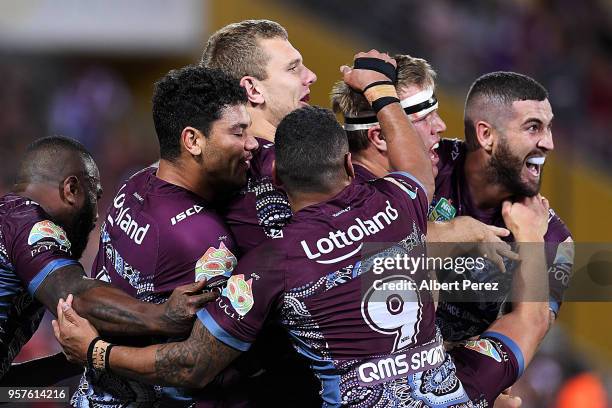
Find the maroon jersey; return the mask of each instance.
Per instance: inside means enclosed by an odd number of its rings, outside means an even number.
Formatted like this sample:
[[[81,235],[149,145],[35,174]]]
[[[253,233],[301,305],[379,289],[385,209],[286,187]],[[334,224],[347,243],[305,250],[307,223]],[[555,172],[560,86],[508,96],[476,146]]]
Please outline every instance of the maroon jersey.
[[[236,249],[231,234],[223,222],[198,195],[181,187],[166,182],[155,176],[156,168],[147,168],[131,177],[118,191],[109,209],[102,227],[100,246],[93,268],[96,278],[106,281],[141,300],[156,303],[164,303],[175,287],[205,278],[210,280],[221,276],[228,277],[237,263],[234,253]],[[108,374],[86,373],[82,380],[80,389],[73,398],[73,404],[79,407],[100,406],[116,406],[120,404],[133,404],[137,406],[154,406],[168,404],[175,406],[189,406],[192,400],[177,389],[156,387],[127,380]]]
[[[235,237],[240,253],[244,254],[269,238],[274,238],[282,235],[282,229],[291,217],[292,213],[286,195],[282,190],[275,187],[272,182],[272,164],[275,158],[274,143],[257,137],[259,147],[253,156],[247,179],[247,184],[242,190],[229,204],[221,214]]]
[[[45,309],[43,305],[34,299],[34,294],[46,277],[58,269],[68,265],[77,265],[78,261],[70,253],[71,244],[64,230],[52,221],[49,215],[35,202],[14,194],[9,194],[0,198],[0,378],[6,374],[14,358],[36,330],[44,314]]]
[[[436,188],[429,212],[429,221],[446,221],[456,216],[470,216],[486,224],[505,227],[500,207],[486,210],[479,209],[473,203],[464,173],[464,167],[467,150],[465,143],[459,140],[442,139],[437,151],[440,159],[438,166],[439,171],[435,181]],[[467,303],[463,302],[446,302],[442,297],[437,310],[438,324],[441,328],[445,339],[454,341],[468,338],[481,333],[497,318],[501,310],[506,308],[503,298],[496,302]],[[557,314],[562,301],[563,294],[569,283],[573,261],[573,252],[570,246],[557,244],[571,240],[571,234],[561,219],[550,209],[547,232],[545,236],[550,292],[550,309]],[[512,273],[517,266],[516,262],[504,259],[507,273],[503,274],[499,273],[493,264],[487,261],[485,269],[473,273],[469,271],[463,275],[472,281],[489,282],[497,282],[502,289],[499,293],[508,293],[511,283]],[[511,242],[515,240],[511,236],[504,240]]]
[[[383,291],[379,295],[372,279],[388,284],[405,279],[391,273],[375,275],[370,272],[377,259],[407,253],[416,256],[422,253],[426,229],[427,197],[422,185],[407,173],[394,173],[369,183],[354,182],[329,201],[307,207],[296,213],[279,238],[270,240],[245,255],[233,273],[221,297],[198,312],[198,318],[218,340],[241,351],[248,350],[267,320],[277,320],[289,333],[296,349],[310,360],[311,367],[321,382],[324,406],[344,406],[367,407],[400,406],[422,403],[432,406],[473,406],[470,398],[481,399],[492,398],[515,381],[521,369],[521,354],[512,341],[495,333],[482,339],[482,352],[471,344],[457,350],[458,355],[472,361],[474,366],[490,365],[492,374],[480,383],[468,382],[470,387],[464,387],[458,377],[452,360],[443,348],[441,335],[435,326],[435,311],[430,292],[426,290]],[[405,280],[418,283],[428,278],[425,271],[417,270]]]

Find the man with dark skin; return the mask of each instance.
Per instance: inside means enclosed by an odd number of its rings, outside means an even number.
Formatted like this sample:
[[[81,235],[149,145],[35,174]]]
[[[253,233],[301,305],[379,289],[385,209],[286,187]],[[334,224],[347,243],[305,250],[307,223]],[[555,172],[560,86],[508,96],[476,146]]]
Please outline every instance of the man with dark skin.
[[[88,237],[97,219],[97,202],[102,193],[98,168],[89,152],[77,142],[66,137],[54,136],[40,139],[29,146],[22,160],[13,191],[0,199],[0,274],[3,278],[0,284],[0,379],[6,375],[14,358],[36,330],[43,316],[45,307],[55,313],[57,301],[73,293],[74,307],[89,318],[101,332],[117,335],[158,335],[175,336],[187,334],[192,325],[194,314],[201,306],[215,297],[213,293],[198,294],[205,285],[203,281],[177,288],[167,303],[162,305],[141,302],[104,282],[88,278],[79,260],[86,246]],[[11,372],[7,381],[35,381],[31,367],[26,374],[17,370]],[[64,359],[59,355],[53,361],[58,364]]]

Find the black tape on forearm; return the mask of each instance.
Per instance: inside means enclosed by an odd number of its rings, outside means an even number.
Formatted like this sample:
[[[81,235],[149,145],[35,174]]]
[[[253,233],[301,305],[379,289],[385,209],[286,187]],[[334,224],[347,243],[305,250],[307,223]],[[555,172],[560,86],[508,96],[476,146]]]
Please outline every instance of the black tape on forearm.
[[[389,81],[377,81],[369,84],[363,89],[363,93],[364,93],[370,88],[380,85],[394,85],[393,82]]]
[[[357,58],[354,62],[354,69],[363,69],[372,70],[380,73],[386,76],[394,83],[397,81],[397,77],[396,68],[392,64],[377,58]]]

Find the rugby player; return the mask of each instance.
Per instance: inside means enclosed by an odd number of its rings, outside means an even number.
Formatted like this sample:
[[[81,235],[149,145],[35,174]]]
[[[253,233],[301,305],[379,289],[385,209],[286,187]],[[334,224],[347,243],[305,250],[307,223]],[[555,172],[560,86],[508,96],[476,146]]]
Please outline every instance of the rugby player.
[[[392,305],[371,299],[369,284],[361,291],[370,259],[362,259],[358,253],[365,243],[397,242],[380,254],[417,250],[424,241],[428,207],[434,183],[429,153],[403,112],[390,79],[395,70],[393,59],[374,50],[356,55],[355,68],[342,67],[348,85],[365,93],[376,112],[387,142],[393,173],[369,183],[355,181],[346,135],[329,110],[306,107],[294,111],[283,119],[276,132],[277,152],[275,175],[287,192],[294,215],[281,238],[268,241],[241,259],[220,299],[200,311],[190,338],[183,342],[163,344],[142,349],[111,345],[96,338],[96,331],[65,302],[58,303],[58,322],[53,322],[55,333],[72,361],[95,363],[96,368],[155,383],[203,385],[243,351],[248,349],[266,320],[277,318],[290,333],[298,350],[308,357],[322,384],[324,406],[395,406],[419,403],[429,406],[472,406],[473,401],[488,404],[519,376],[545,332],[538,329],[548,313],[546,302],[524,302],[535,298],[533,291],[548,286],[541,268],[545,255],[524,257],[515,282],[516,293],[521,295],[513,311],[496,321],[480,339],[452,350],[453,359],[445,352],[436,324],[430,291],[408,291],[407,295],[393,293]],[[542,242],[547,220],[547,201],[538,196],[514,203],[504,202],[504,217],[519,242]],[[425,280],[426,271],[415,271],[412,280]],[[95,353],[86,353],[91,342]]]
[[[285,115],[297,108],[308,105],[311,85],[317,80],[316,75],[304,65],[302,57],[289,41],[287,31],[278,23],[267,20],[246,20],[223,27],[211,36],[203,53],[201,63],[206,66],[221,69],[235,77],[246,90],[249,99],[247,109],[253,122],[247,131],[259,141],[259,148],[255,151],[248,174],[248,181],[245,187],[220,210],[234,237],[242,255],[268,239],[282,236],[282,228],[288,221],[292,214],[286,194],[274,186],[272,180],[272,164],[275,158],[274,137],[276,128]],[[235,388],[243,392],[251,405],[268,406],[279,399],[294,399],[299,406],[319,405],[318,383],[309,370],[306,362],[297,356],[283,329],[272,323],[259,337],[258,341],[240,363],[245,381]],[[278,390],[274,395],[263,391],[272,387]]]
[[[450,215],[463,216],[468,215],[485,224],[500,227],[506,227],[502,211],[502,204],[505,200],[536,196],[539,192],[542,180],[542,173],[547,155],[554,149],[552,130],[553,114],[546,89],[532,78],[513,72],[494,72],[482,76],[473,83],[468,93],[465,108],[465,141],[444,139],[440,142],[438,172],[430,217],[440,217],[439,207],[451,208]],[[549,298],[550,320],[545,322],[546,328],[555,320],[561,304],[564,290],[568,287],[573,261],[573,246],[570,231],[552,209],[549,209],[548,226],[544,239],[546,243],[546,256],[550,293]],[[460,302],[445,302],[443,295],[437,309],[438,322],[446,340],[462,340],[481,333],[505,308],[501,302],[474,303]],[[477,273],[467,272],[464,277],[473,281],[480,280],[499,282],[505,293],[510,289],[510,282],[513,271],[519,266],[517,261],[504,257],[506,274],[498,273],[495,267],[487,263],[486,270]],[[503,239],[509,242],[517,240],[514,234]]]
[[[274,137],[276,128],[285,115],[298,108],[309,105],[310,87],[317,79],[316,75],[304,65],[301,54],[289,43],[287,31],[278,23],[267,20],[247,20],[225,26],[210,37],[200,63],[206,66],[221,69],[238,79],[247,92],[248,99],[247,110],[253,123],[247,131],[258,139],[260,147],[254,154],[249,173],[247,187],[224,209],[223,216],[234,235],[239,248],[243,254],[269,238],[282,236],[281,229],[292,215],[285,193],[274,187],[272,181],[272,163],[274,159]]]
[[[388,155],[386,142],[375,114],[362,94],[354,91],[342,81],[337,81],[331,92],[332,110],[344,116],[344,126],[347,136],[357,179],[366,181],[385,176],[391,170]],[[439,159],[437,152],[442,134],[446,129],[446,125],[438,113],[438,102],[434,92],[436,73],[426,60],[405,55],[397,55],[393,57],[397,62],[397,81],[396,88],[401,104],[429,152],[435,177],[438,171],[437,166]],[[500,239],[510,234],[507,229],[487,225],[469,216],[459,216],[439,222],[428,222],[427,235],[427,242],[479,243],[475,248],[480,253],[488,252],[490,259],[503,270],[502,255],[516,259],[516,254]],[[448,248],[433,245],[428,247],[429,256],[437,255],[436,250],[444,250]]]
[[[164,303],[174,288],[186,283],[223,276],[227,278],[237,263],[235,243],[230,232],[213,208],[220,198],[245,184],[252,153],[258,146],[257,141],[245,131],[251,122],[246,109],[246,93],[236,80],[219,70],[188,66],[170,72],[156,83],[153,99],[153,118],[160,149],[159,167],[145,168],[131,177],[119,188],[102,225],[99,249],[93,268],[96,277],[145,302]],[[109,373],[100,374],[88,368],[72,401],[74,407],[154,406],[191,406],[195,397],[191,391],[149,385],[131,381]],[[148,338],[131,338],[123,344],[145,345],[164,340]],[[212,389],[197,399],[217,398]]]
[[[202,288],[204,283],[187,285],[177,289],[166,304],[158,305],[141,302],[104,282],[88,278],[79,262],[97,218],[97,202],[102,193],[98,169],[91,155],[80,143],[65,137],[53,136],[39,139],[28,147],[20,165],[13,191],[0,199],[0,378],[5,376],[13,360],[38,327],[46,307],[55,314],[57,301],[71,293],[74,297],[74,307],[91,321],[103,333],[121,335],[164,335],[175,336],[187,334],[193,322],[193,316],[200,306],[214,297],[209,294],[191,296]],[[23,386],[26,380],[33,385],[44,385],[35,381],[49,381],[40,377],[44,374],[57,374],[31,370],[32,364],[15,367],[6,379]],[[62,372],[62,359],[57,356],[52,359],[56,373]],[[31,368],[24,373],[23,367]]]

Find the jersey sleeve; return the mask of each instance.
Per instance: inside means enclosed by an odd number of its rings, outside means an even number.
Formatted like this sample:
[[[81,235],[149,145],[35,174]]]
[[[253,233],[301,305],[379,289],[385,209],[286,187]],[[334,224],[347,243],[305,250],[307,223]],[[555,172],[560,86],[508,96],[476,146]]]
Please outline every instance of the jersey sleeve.
[[[70,251],[71,244],[64,230],[59,226],[45,217],[43,211],[28,211],[29,215],[14,217],[15,223],[11,225],[8,240],[8,251],[11,262],[14,266],[16,274],[27,288],[32,297],[46,277],[56,270],[65,266],[80,264],[73,257]]]
[[[169,292],[179,285],[205,279],[210,283],[229,278],[237,263],[236,247],[230,232],[220,221],[211,216],[194,218],[177,227],[173,227],[160,233],[165,235],[159,242],[159,255],[155,278],[156,290],[160,292]]]
[[[406,172],[393,172],[384,177],[371,182],[374,187],[397,203],[406,213],[415,219],[419,228],[425,233],[427,225],[428,201],[426,189],[418,179]]]
[[[546,254],[548,269],[550,298],[549,299],[550,310],[557,315],[563,300],[564,292],[569,286],[572,274],[574,259],[574,244],[570,232],[564,223],[551,208],[549,220],[548,230],[545,236],[546,246]]]
[[[449,352],[457,369],[457,375],[471,400],[486,400],[492,407],[494,401],[501,392],[512,385],[523,373],[525,366],[522,352],[516,343],[508,337],[500,333],[489,331],[482,334],[479,339],[467,341]]]
[[[282,268],[284,255],[279,251],[273,249],[270,242],[256,248],[243,257],[229,279],[219,298],[207,305],[197,313],[198,318],[209,331],[220,341],[229,346],[241,351],[248,350],[267,319],[276,314],[280,311],[285,290],[285,274]]]

